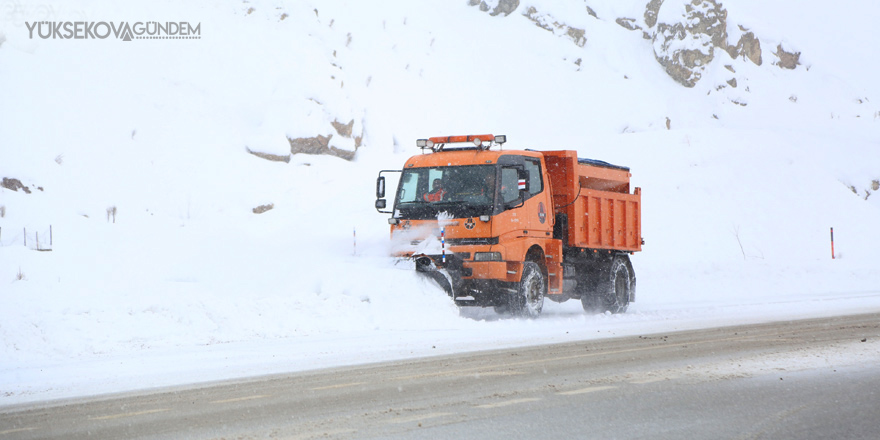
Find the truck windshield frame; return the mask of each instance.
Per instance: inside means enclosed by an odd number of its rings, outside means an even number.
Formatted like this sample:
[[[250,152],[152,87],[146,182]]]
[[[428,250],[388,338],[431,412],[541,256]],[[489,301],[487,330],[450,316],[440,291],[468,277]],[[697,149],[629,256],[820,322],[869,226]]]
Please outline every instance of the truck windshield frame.
[[[446,212],[455,218],[472,217],[492,214],[496,211],[497,181],[497,167],[493,165],[461,165],[454,166],[408,168],[403,171],[396,195],[393,214],[395,218],[419,220],[436,219],[439,213]]]

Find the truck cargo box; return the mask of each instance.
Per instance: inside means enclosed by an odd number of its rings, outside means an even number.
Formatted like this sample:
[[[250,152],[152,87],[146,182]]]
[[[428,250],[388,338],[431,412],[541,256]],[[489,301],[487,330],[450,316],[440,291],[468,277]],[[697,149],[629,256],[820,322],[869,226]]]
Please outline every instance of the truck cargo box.
[[[578,158],[575,151],[544,151],[553,193],[554,210],[557,216],[557,231],[565,246],[598,250],[611,250],[633,252],[641,250],[641,189],[637,188],[630,194],[630,173],[628,168],[596,160]]]

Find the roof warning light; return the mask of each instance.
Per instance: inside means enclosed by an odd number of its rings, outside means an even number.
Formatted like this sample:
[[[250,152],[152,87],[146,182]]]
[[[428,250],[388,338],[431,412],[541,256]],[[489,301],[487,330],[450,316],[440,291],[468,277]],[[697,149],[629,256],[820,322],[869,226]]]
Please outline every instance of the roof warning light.
[[[418,147],[422,149],[430,149],[434,152],[438,152],[444,149],[447,144],[471,143],[479,149],[483,150],[487,150],[494,144],[500,145],[506,142],[506,135],[500,135],[496,136],[491,134],[485,134],[483,135],[469,135],[443,136],[431,137],[427,139],[418,139],[416,142]]]

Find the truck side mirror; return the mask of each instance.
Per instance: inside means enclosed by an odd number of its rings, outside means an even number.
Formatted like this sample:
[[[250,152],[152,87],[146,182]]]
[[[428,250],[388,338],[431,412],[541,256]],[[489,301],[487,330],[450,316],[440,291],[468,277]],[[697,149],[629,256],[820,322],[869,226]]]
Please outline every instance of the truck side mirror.
[[[381,176],[377,178],[376,187],[376,195],[377,199],[383,199],[385,196],[385,176]],[[378,206],[378,202],[377,200],[377,204]]]
[[[380,211],[386,208],[387,204],[385,199],[377,199],[375,203],[375,208]]]

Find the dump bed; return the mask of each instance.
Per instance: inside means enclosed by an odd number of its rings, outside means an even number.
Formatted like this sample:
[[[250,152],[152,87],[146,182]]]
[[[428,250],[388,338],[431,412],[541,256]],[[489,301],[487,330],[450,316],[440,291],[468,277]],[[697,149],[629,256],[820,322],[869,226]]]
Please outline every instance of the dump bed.
[[[639,187],[630,195],[630,173],[628,168],[590,159],[578,159],[576,151],[544,151],[544,155],[553,193],[554,210],[557,216],[557,234],[566,246],[581,248],[633,252],[641,250],[641,192]]]

